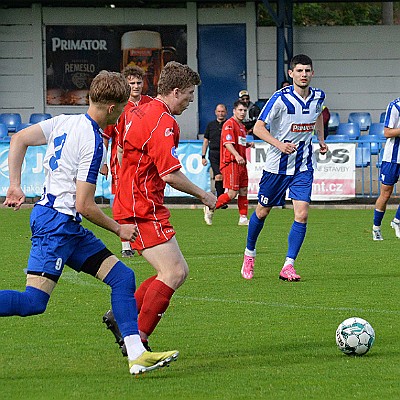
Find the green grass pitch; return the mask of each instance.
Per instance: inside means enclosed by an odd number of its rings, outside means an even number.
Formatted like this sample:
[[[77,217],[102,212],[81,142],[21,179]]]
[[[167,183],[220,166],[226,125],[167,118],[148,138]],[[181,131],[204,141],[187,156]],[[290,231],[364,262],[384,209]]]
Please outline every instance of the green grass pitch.
[[[201,209],[173,209],[171,220],[177,231],[177,239],[190,267],[190,276],[172,299],[170,307],[151,337],[153,350],[179,349],[181,357],[171,366],[137,378],[129,376],[127,362],[121,355],[110,333],[101,322],[103,313],[109,308],[109,287],[92,278],[66,268],[43,315],[24,318],[16,317],[2,318],[0,328],[1,341],[0,366],[1,398],[8,399],[206,399],[400,399],[400,355],[399,254],[400,242],[389,225],[395,211],[388,210],[382,226],[384,242],[373,242],[371,236],[372,206],[370,210],[311,209],[306,239],[295,266],[303,281],[296,283],[282,282],[277,278],[287,250],[287,237],[293,218],[292,209],[276,209],[271,212],[258,243],[254,280],[246,281],[241,277],[240,272],[247,231],[246,227],[237,226],[238,214],[234,208],[216,211],[213,226],[205,226]],[[24,290],[24,270],[30,246],[29,208],[16,212],[2,208],[0,212],[0,289]],[[350,316],[359,316],[369,321],[376,331],[376,341],[370,352],[362,357],[348,357],[338,350],[335,343],[335,331],[340,322]],[[152,268],[140,257],[135,256],[126,263],[135,270],[138,283],[154,273]],[[117,237],[86,222],[114,253],[119,254],[120,244]]]

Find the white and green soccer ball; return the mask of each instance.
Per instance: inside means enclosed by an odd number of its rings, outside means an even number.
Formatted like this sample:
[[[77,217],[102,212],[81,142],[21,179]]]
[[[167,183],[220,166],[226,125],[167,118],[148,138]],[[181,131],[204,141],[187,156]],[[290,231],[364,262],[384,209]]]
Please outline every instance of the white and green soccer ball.
[[[366,354],[372,346],[375,340],[375,332],[371,325],[364,319],[357,317],[352,317],[343,321],[338,327],[336,331],[336,342],[339,349],[344,353],[348,355],[355,355],[360,356]]]

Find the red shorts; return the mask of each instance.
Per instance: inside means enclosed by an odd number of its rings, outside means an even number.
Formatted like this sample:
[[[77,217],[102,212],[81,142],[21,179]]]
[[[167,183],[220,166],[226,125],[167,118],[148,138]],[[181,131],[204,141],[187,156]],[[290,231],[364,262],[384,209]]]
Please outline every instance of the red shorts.
[[[168,219],[158,221],[154,221],[145,219],[137,218],[126,219],[117,221],[118,223],[123,224],[136,224],[139,232],[138,236],[135,241],[131,243],[131,247],[141,253],[142,250],[148,248],[161,244],[170,240],[176,233],[174,229],[170,223]]]
[[[248,180],[247,165],[240,165],[236,162],[231,162],[225,166],[221,170],[223,177],[223,187],[229,189],[237,191],[241,188],[248,188]]]

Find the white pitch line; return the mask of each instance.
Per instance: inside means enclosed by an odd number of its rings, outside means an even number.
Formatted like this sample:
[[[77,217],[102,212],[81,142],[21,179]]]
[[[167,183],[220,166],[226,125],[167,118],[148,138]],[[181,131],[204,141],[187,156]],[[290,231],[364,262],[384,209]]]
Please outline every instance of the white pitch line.
[[[308,310],[335,311],[346,311],[361,312],[380,313],[389,314],[400,315],[400,310],[391,310],[369,309],[358,308],[342,307],[309,306],[305,305],[301,305],[269,302],[252,300],[224,299],[220,299],[216,298],[183,296],[179,295],[174,295],[174,298],[178,298],[184,300],[204,302],[226,303],[230,304],[251,305],[257,305],[270,307],[283,308],[303,309]]]
[[[262,306],[276,308],[281,308],[326,311],[341,311],[365,313],[379,313],[393,315],[400,315],[400,310],[387,310],[362,308],[340,307],[312,306],[295,304],[291,304],[271,302],[252,300],[227,299],[204,297],[197,297],[175,294],[172,298],[191,301],[221,303],[230,304],[249,305]],[[101,282],[93,280],[91,282],[81,279],[78,274],[72,271],[64,271],[62,275],[62,279],[70,283],[82,286],[96,287],[101,288],[108,289],[107,285],[101,285]]]

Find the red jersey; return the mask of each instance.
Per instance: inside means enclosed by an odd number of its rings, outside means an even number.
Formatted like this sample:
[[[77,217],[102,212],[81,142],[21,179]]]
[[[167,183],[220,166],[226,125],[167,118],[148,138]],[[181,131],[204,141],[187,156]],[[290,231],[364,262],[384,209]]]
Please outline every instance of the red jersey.
[[[110,157],[110,171],[112,180],[111,191],[114,195],[116,193],[116,189],[118,184],[118,174],[119,170],[118,155],[118,151],[119,137],[125,129],[125,123],[126,115],[130,109],[150,102],[153,98],[149,96],[145,95],[141,95],[140,101],[134,102],[129,100],[115,125],[108,125],[104,131],[104,136],[109,140],[111,140]]]
[[[128,219],[133,217],[156,221],[170,217],[170,212],[164,205],[164,190],[166,185],[162,177],[181,168],[181,164],[178,158],[176,150],[178,146],[180,133],[179,127],[175,119],[171,114],[167,105],[161,99],[155,99],[149,103],[139,107],[131,109],[126,116],[126,130],[122,137],[123,157],[119,177],[119,185],[113,206],[113,215],[116,220]]]
[[[221,169],[231,162],[236,160],[234,156],[225,146],[225,144],[232,144],[237,152],[246,160],[246,129],[244,124],[235,120],[234,117],[230,117],[224,124],[222,128],[221,135],[220,160],[220,169]]]

